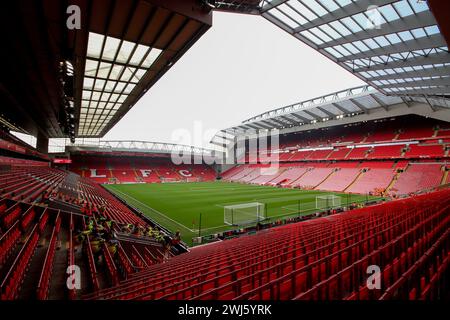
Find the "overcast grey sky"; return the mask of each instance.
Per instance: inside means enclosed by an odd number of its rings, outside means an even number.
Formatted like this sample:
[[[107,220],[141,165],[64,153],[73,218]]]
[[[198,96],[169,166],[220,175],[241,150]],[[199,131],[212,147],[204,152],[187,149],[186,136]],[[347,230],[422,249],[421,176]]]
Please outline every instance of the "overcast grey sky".
[[[216,131],[239,123],[245,119],[268,110],[365,83],[317,52],[261,17],[255,16],[215,12],[213,18],[213,26],[146,94],[104,138],[110,140],[141,140],[182,143],[206,147],[212,135]],[[203,138],[195,137],[194,130],[201,130]],[[179,139],[180,133],[186,139]]]

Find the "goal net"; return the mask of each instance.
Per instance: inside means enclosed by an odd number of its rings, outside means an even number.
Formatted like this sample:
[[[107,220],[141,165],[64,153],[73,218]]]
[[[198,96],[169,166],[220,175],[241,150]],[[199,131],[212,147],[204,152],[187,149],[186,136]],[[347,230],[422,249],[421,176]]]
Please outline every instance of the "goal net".
[[[322,195],[320,196],[316,196],[316,209],[327,209],[339,207],[341,206],[341,198],[340,196],[332,195]]]
[[[254,202],[252,203],[247,203],[225,206],[224,207],[224,223],[228,225],[246,225],[259,222],[265,219],[265,207],[264,203]]]

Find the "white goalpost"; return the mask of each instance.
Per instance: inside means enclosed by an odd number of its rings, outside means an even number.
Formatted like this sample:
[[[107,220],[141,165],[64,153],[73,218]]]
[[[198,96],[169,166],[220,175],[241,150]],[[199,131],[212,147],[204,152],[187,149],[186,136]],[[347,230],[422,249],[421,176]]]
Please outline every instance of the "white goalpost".
[[[316,196],[316,209],[320,209],[320,210],[333,208],[340,207],[341,207],[341,198],[340,196],[332,195],[319,195],[321,196]]]
[[[242,225],[246,225],[256,223],[265,220],[265,207],[264,203],[253,202],[251,203],[247,203],[232,205],[224,206],[224,223],[228,225],[235,225],[237,226]]]

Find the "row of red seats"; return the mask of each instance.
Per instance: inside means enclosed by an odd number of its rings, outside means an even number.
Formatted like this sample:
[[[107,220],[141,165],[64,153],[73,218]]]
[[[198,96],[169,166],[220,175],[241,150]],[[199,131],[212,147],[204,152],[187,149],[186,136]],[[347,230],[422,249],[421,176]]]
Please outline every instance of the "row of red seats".
[[[17,219],[22,213],[22,209],[20,204],[18,203],[4,212],[2,212],[0,217],[1,219],[0,224],[3,229],[7,230]]]
[[[333,145],[346,144],[375,143],[385,143],[403,141],[407,142],[413,140],[432,140],[433,137],[445,138],[450,136],[447,123],[431,119],[425,119],[421,117],[409,116],[404,117],[399,117],[396,119],[380,120],[356,123],[350,125],[312,130],[306,132],[299,132],[280,136],[280,149],[294,148],[307,148],[328,147]]]
[[[363,173],[357,181],[353,184],[348,187],[345,191],[350,193],[354,193],[367,194],[376,190],[385,190],[389,185],[393,178],[394,174],[394,170],[390,169],[374,168],[376,169],[370,169]]]
[[[1,266],[4,262],[9,256],[12,250],[18,241],[19,241],[21,234],[19,221],[15,221],[17,222],[5,233],[4,233],[0,239],[0,264]]]
[[[407,159],[424,158],[441,158],[449,156],[446,152],[447,144],[419,145],[413,144],[408,147],[405,144],[401,145],[395,144],[397,145],[378,146],[372,147],[357,147],[353,148],[343,147],[337,147],[333,149],[321,150],[314,150],[301,151],[303,150],[279,153],[278,161],[283,162],[318,160],[352,160],[375,159],[398,159],[403,158]]]
[[[177,181],[183,181],[191,179],[202,181],[211,181],[215,179],[216,175],[212,168],[203,165],[198,168],[194,167],[186,169],[182,169],[178,167],[167,167],[151,168],[150,166],[145,169],[134,169],[130,167],[122,169],[103,169],[99,168],[98,164],[93,164],[89,170],[74,168],[72,171],[82,176],[87,177],[99,183],[109,183],[113,182],[118,183],[129,183],[146,182],[151,183],[160,182],[164,182],[165,179],[169,179]]]
[[[138,217],[127,207],[96,183],[88,179],[80,178],[80,179],[76,187],[78,190],[79,195],[82,199],[98,208],[102,207],[105,208],[104,214],[110,219],[114,220],[120,223],[130,223],[143,226],[147,224]]]
[[[181,181],[192,179],[204,181],[214,180],[216,176],[215,171],[209,166],[201,164],[189,164],[174,165],[170,159],[164,159],[140,157],[98,157],[86,155],[88,156],[74,156],[70,169],[84,177],[90,178],[99,183],[126,183],[147,182],[151,183],[156,182],[162,182],[166,179]]]
[[[142,268],[148,267],[146,260],[136,248],[134,245],[131,245],[131,256],[130,258],[134,266],[139,269],[144,269]]]
[[[28,167],[48,167],[49,163],[44,161],[40,161],[24,159],[12,158],[13,157],[0,156],[0,164],[3,165],[10,165]]]
[[[394,184],[391,192],[395,194],[406,194],[417,191],[437,186],[441,183],[442,177],[443,177],[442,164],[436,164],[419,163],[415,164],[410,164],[406,169],[399,177],[397,181]]]
[[[25,244],[17,256],[12,266],[8,272],[0,285],[1,295],[0,294],[1,300],[14,300],[17,296],[18,290],[22,282],[28,268],[30,260],[38,243],[39,239],[39,235],[38,226],[36,225],[33,229],[31,233],[25,242]]]
[[[48,296],[49,290],[50,281],[53,273],[53,262],[56,248],[57,240],[58,235],[61,227],[61,218],[59,213],[57,214],[55,225],[52,231],[49,243],[38,283],[36,292],[36,296],[38,300],[46,300]]]
[[[124,249],[120,243],[117,255],[113,255],[104,242],[101,252],[107,268],[99,267],[94,257],[93,248],[88,238],[83,246],[84,250],[75,256],[75,243],[79,241],[77,232],[87,229],[84,217],[80,214],[64,212],[31,204],[21,203],[8,199],[0,199],[0,212],[17,212],[11,226],[0,230],[0,273],[3,277],[0,281],[0,300],[8,300],[21,298],[36,298],[42,300],[54,297],[76,299],[80,294],[97,291],[110,285],[116,285],[137,270],[131,261],[137,254],[144,262],[141,267],[146,267],[151,264],[144,261],[143,253],[152,255],[151,265],[161,262],[162,253],[159,258],[153,253],[154,248],[162,246],[158,243],[135,236],[140,248],[133,246],[133,238],[128,238],[126,243],[131,243],[134,251],[129,248]],[[53,280],[54,274],[66,274],[67,266],[78,266],[84,268],[81,272],[87,275],[89,287],[82,287],[81,291],[67,288],[65,283]],[[67,251],[67,262],[61,266],[61,256],[66,254],[55,249],[63,238],[67,238],[67,242],[59,247]],[[79,259],[86,258],[87,264],[81,263]],[[45,258],[42,253],[35,258],[38,251],[45,252]],[[55,264],[56,254],[59,254],[59,262]],[[102,189],[97,184],[90,182],[97,188]],[[38,241],[43,247],[38,249],[37,245]],[[92,196],[101,198],[101,193]],[[25,239],[23,245],[20,239]],[[34,272],[27,272],[28,268]],[[69,183],[64,185],[69,188]],[[118,233],[122,232],[116,228]],[[100,275],[105,272],[105,276]]]
[[[259,283],[263,285],[255,290],[235,297],[237,299],[250,299],[254,298],[261,299],[282,299],[294,296],[297,292],[302,290],[302,280],[306,280],[307,286],[312,286],[314,289],[314,283],[318,286],[328,274],[332,275],[339,266],[338,261],[339,253],[344,251],[336,251],[336,253],[325,258],[320,259],[313,263],[299,269],[293,266],[291,270],[296,270],[289,273],[284,277],[283,276],[279,279],[268,283],[263,280]],[[380,240],[380,238],[375,238],[376,233],[369,241],[365,240],[361,241],[358,245],[362,244],[365,252],[373,252],[376,243],[375,239]],[[239,288],[239,284],[235,282],[221,288],[222,292],[218,292],[219,296],[232,285]],[[310,273],[304,274],[295,280],[300,282],[294,282],[293,276],[294,274],[301,275],[303,270],[309,270]],[[202,298],[211,297],[211,292],[209,292],[199,296],[196,298]],[[322,299],[326,298],[330,299],[337,298],[334,296],[327,296],[325,297],[319,297]],[[359,269],[360,276],[367,269],[363,267],[364,268]],[[330,279],[337,279],[334,275],[327,278]],[[342,262],[345,263],[347,258],[347,254]],[[346,290],[341,290],[340,293],[346,293]],[[352,248],[358,249],[358,246],[353,246]],[[245,282],[245,278],[238,282]],[[335,259],[334,268],[333,265],[333,259]],[[299,285],[296,286],[292,285],[295,283]],[[353,274],[358,274],[358,272],[354,272]],[[356,255],[354,259],[358,259]],[[385,233],[386,231],[381,232]]]
[[[361,169],[348,168],[344,168],[335,172],[327,179],[316,187],[316,189],[321,190],[334,191],[341,192],[345,190],[361,173]]]
[[[405,153],[404,157],[407,158],[428,158],[443,157],[445,156],[444,149],[442,145],[412,145],[409,147],[409,151]]]
[[[393,284],[399,289],[397,282],[403,278],[407,278],[410,282],[411,276],[407,270],[413,265],[417,266],[423,257],[427,257],[431,250],[441,244],[441,239],[436,238],[440,235],[448,240],[448,231],[442,229],[448,226],[449,219],[430,229],[432,233],[424,236],[422,232],[429,228],[431,219],[424,221],[406,233],[371,252],[353,264],[333,275],[325,276],[325,280],[318,283],[310,289],[297,295],[294,299],[309,300],[321,300],[326,299],[330,300],[339,299],[357,300],[378,299],[394,298],[392,294]],[[365,272],[370,265],[376,265],[382,267],[382,273],[380,277],[382,287],[377,290],[372,290],[365,284],[361,285],[367,277],[367,272]],[[427,239],[434,244],[426,251],[427,247],[423,243],[423,239]],[[398,293],[404,296],[408,292],[406,289]],[[409,244],[414,243],[408,247],[408,239],[415,238]],[[356,273],[358,281],[354,281],[354,275]],[[436,214],[442,216],[442,209]],[[351,289],[356,287],[356,291]],[[396,257],[392,260],[392,256]]]
[[[120,245],[118,248],[118,259],[120,262],[123,269],[123,271],[125,279],[129,278],[127,277],[129,276],[135,272],[135,270],[129,258],[125,252],[122,246]]]
[[[366,279],[367,275],[364,261],[370,262],[374,253],[379,254],[377,259],[381,266],[386,266],[405,251],[428,232],[433,232],[437,235],[442,235],[448,228],[450,221],[447,213],[450,207],[450,189],[409,199],[396,201],[329,217],[268,230],[253,236],[244,237],[216,244],[194,249],[189,253],[174,258],[166,264],[150,267],[146,270],[138,272],[117,287],[101,291],[90,298],[137,299],[282,299],[296,298],[327,299],[352,297]],[[325,281],[342,284],[343,288],[333,287],[331,295],[301,295],[321,287]],[[436,238],[429,238],[428,242],[424,243],[423,249],[431,248],[435,243]],[[418,251],[414,259],[419,259],[423,251]]]
[[[28,229],[36,215],[35,207],[24,204],[17,203],[3,198],[0,202],[0,217],[5,217],[6,220],[2,220],[1,226],[1,230],[6,230],[0,239],[0,265],[3,264],[10,254],[19,240],[24,231]]]
[[[439,185],[443,177],[442,164],[436,163],[411,163],[411,165],[406,161],[398,162],[395,166],[393,161],[367,161],[361,162],[351,161],[349,162],[340,162],[298,163],[270,168],[263,168],[256,165],[243,165],[235,167],[225,174],[224,180],[238,182],[266,185],[279,185],[285,187],[299,187],[305,189],[314,189],[330,191],[346,191],[356,193],[380,192],[385,189],[393,182],[393,194],[406,194]],[[398,169],[405,170],[398,180],[393,180]]]
[[[26,202],[33,202],[39,200],[43,192],[47,191],[51,192],[56,189],[64,179],[67,174],[64,172],[59,170],[42,167],[21,168],[13,167],[11,169],[0,174],[0,191],[2,196],[11,198],[15,200],[20,200]]]
[[[86,244],[83,248],[88,259],[89,275],[90,284],[92,285],[92,289],[95,291],[99,290],[100,286],[99,285],[98,279],[97,270],[94,258],[91,244],[89,238],[86,239]]]
[[[105,262],[112,285],[117,285],[119,282],[119,272],[112,256],[105,243],[102,246],[102,251],[105,258]]]

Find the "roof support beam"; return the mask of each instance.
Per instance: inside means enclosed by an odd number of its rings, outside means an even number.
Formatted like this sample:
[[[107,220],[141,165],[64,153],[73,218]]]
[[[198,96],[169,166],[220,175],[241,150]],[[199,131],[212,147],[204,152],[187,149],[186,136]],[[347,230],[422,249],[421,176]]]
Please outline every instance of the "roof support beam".
[[[372,57],[388,55],[392,54],[432,48],[445,46],[447,45],[441,34],[436,34],[429,37],[425,37],[417,39],[414,39],[374,49],[359,53],[346,56],[338,59],[338,62],[343,62],[350,61],[358,59],[366,59]]]
[[[409,87],[431,86],[450,86],[450,77],[444,77],[446,78],[429,79],[425,80],[421,80],[409,81],[400,83],[381,85],[378,86],[383,89],[388,88]]]
[[[240,126],[235,126],[234,128],[238,131],[242,133],[246,133],[244,132],[248,131]]]
[[[387,111],[389,110],[389,106],[380,99],[374,94],[369,94],[369,96],[377,102],[383,109]]]
[[[314,118],[314,119],[319,121],[323,119],[319,116],[320,115],[315,114],[308,110],[301,110],[304,112]]]
[[[246,129],[245,129],[240,126],[235,126],[234,129],[241,134],[246,132]]]
[[[408,108],[411,107],[411,101],[409,97],[405,97],[401,96],[400,98],[401,98],[403,102],[407,105]]]
[[[425,99],[431,109],[435,112],[437,110],[434,106],[430,101],[427,96],[424,96]]]
[[[278,118],[270,118],[270,120],[281,125],[283,127],[287,126],[288,124],[282,121],[277,119]]]
[[[296,113],[291,113],[292,116],[298,119],[303,123],[309,123],[310,121],[310,120],[304,117],[299,115]]]
[[[398,1],[396,0],[362,0],[360,1],[351,3],[327,14],[323,16],[313,20],[295,29],[296,33],[332,22],[336,20],[340,19],[357,14],[362,12],[366,12],[369,6],[374,5],[378,6],[382,6]]]
[[[241,125],[239,126],[238,127],[244,130],[248,130],[251,128],[245,125]]]
[[[210,141],[210,143],[221,147],[225,148],[228,146],[225,144],[214,141]]]
[[[336,117],[336,115],[321,107],[317,107],[317,109],[326,114],[330,117]]]
[[[438,76],[446,76],[450,75],[450,66],[443,66],[445,67],[433,68],[429,68],[421,70],[415,71],[409,71],[400,73],[396,73],[388,75],[385,75],[369,78],[368,77],[368,81],[373,82],[373,81],[382,80],[403,79],[406,78],[425,77]]]
[[[218,138],[226,140],[231,142],[234,141],[234,138],[223,136],[217,136]]]
[[[339,110],[344,114],[348,114],[350,111],[341,106],[337,103],[331,103],[331,105],[332,105]]]
[[[347,36],[321,44],[319,47],[320,49],[362,40],[375,38],[376,37],[404,31],[419,28],[430,26],[436,24],[433,14],[429,11],[424,11],[417,14],[412,15],[404,18],[389,22],[380,25],[380,28],[367,29],[354,33],[350,34]]]
[[[269,125],[270,127],[271,125],[270,129],[280,128],[279,127],[281,126],[277,123],[279,122],[272,121],[274,120],[270,118],[269,119],[261,120],[261,122],[262,122]],[[283,125],[284,127],[284,124]]]
[[[255,125],[251,124],[247,124],[245,125],[256,130],[260,130],[262,128]]]
[[[236,129],[235,131],[234,127],[231,128],[225,129],[226,132],[231,135],[235,136]]]
[[[354,99],[352,98],[350,98],[349,101],[351,102],[355,105],[362,111],[366,113],[369,113],[369,110],[364,106],[360,103]]]
[[[229,135],[231,134],[226,131],[222,130],[220,131],[216,134],[216,138],[217,137],[221,139],[225,139],[229,141],[233,141],[233,138],[232,137],[228,137],[227,134]],[[218,135],[221,134],[223,135]]]
[[[289,0],[274,0],[270,2],[263,6],[262,10],[261,8],[261,13],[262,13],[269,10],[274,8],[288,1]]]
[[[227,134],[229,133],[225,130],[227,129],[223,130],[220,130],[220,133],[222,133],[226,135]]]
[[[266,124],[265,123],[264,119],[263,121],[254,122],[251,124],[258,126],[262,129],[267,129],[269,130],[273,129],[273,125],[271,124],[270,126]]]
[[[443,95],[450,96],[450,88],[449,86],[446,86],[442,87],[438,87],[422,89],[416,88],[418,89],[410,90],[403,90],[398,92],[398,94],[405,95],[418,96],[416,95],[421,96],[428,95],[429,97],[432,95]]]
[[[409,67],[423,65],[433,64],[450,63],[450,53],[446,52],[440,52],[435,54],[431,54],[427,56],[411,56],[410,58],[403,60],[396,59],[386,63],[380,63],[372,65],[368,67],[357,67],[352,70],[356,72],[370,71],[374,71],[388,69]]]
[[[270,12],[268,13],[262,13],[261,15],[269,21],[279,27],[283,30],[289,33],[289,34],[293,34],[295,30],[274,16],[271,15]],[[310,42],[311,44],[313,43],[311,42]]]
[[[216,8],[213,10],[218,11],[219,10],[230,12],[246,13],[251,14],[259,14],[259,9],[260,9],[257,2],[254,4],[248,3],[247,4],[245,0],[240,0],[242,1],[217,1],[216,4]]]
[[[291,119],[286,116],[279,116],[290,123],[294,125],[297,125],[298,123],[298,121],[295,121]]]

